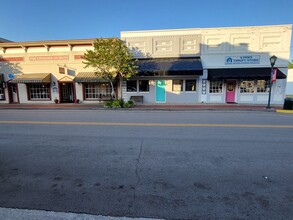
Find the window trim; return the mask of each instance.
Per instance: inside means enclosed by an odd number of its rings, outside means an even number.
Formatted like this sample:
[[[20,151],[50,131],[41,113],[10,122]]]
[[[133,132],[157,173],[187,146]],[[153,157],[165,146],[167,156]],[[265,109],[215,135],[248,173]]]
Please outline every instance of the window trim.
[[[259,94],[268,94],[269,92],[269,81],[271,80],[267,79],[269,80],[264,80],[265,82],[265,89],[268,91],[262,92],[258,92],[258,81],[262,81],[260,80],[256,80],[256,93]]]
[[[50,101],[52,100],[51,87],[51,83],[28,83],[27,85],[26,83],[27,95],[27,100],[30,101]],[[31,98],[31,94],[30,87],[32,85],[46,85],[48,89],[48,94],[49,98]]]
[[[172,92],[175,92],[180,93],[184,92],[184,80],[182,79],[172,79]],[[181,81],[181,90],[174,90],[174,81],[177,81],[175,80],[180,81]]]
[[[137,89],[139,93],[149,93],[150,91],[150,80],[138,80],[138,88]],[[148,91],[140,91],[140,81],[148,81]]]
[[[188,79],[184,80],[184,89],[185,93],[196,93],[198,88],[197,81],[197,79]],[[195,81],[195,91],[187,91],[186,88],[186,84],[187,86],[186,81]]]
[[[208,90],[208,94],[215,95],[224,94],[224,89],[225,85],[224,87],[224,81],[222,80],[209,80],[208,83],[208,87],[209,85]],[[211,81],[216,81],[221,82],[221,92],[213,93],[215,92],[210,92],[211,90]]]
[[[255,80],[243,79],[242,78],[239,82],[238,88],[239,90],[239,94],[242,95],[249,95],[256,94],[256,84]],[[241,92],[241,83],[244,81],[252,81],[254,85],[252,88],[253,88],[253,92]]]
[[[138,80],[126,80],[126,93],[138,93]],[[136,81],[136,91],[128,91],[127,88],[127,82],[129,82],[130,81]]]
[[[100,101],[102,97],[100,98],[101,97],[95,98],[89,98],[85,97],[87,96],[86,90],[87,90],[86,86],[87,88],[87,85],[103,84],[104,83],[94,82],[86,82],[88,83],[83,83],[83,99],[86,101]],[[111,87],[110,83],[107,83],[110,89],[109,95],[111,96]],[[114,93],[116,92],[115,90],[115,86],[114,89]],[[93,94],[92,92],[91,94]]]

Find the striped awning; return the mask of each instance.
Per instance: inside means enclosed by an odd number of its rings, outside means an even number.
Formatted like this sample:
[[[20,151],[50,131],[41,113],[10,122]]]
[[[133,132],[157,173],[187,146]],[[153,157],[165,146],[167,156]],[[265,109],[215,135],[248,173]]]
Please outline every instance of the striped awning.
[[[51,83],[51,73],[33,73],[29,74],[24,74],[15,76],[15,77],[16,78],[12,79],[12,83],[45,83]]]
[[[96,72],[79,72],[75,78],[74,79],[75,82],[79,83],[96,82],[108,82],[110,81],[102,78],[100,78],[94,73]]]

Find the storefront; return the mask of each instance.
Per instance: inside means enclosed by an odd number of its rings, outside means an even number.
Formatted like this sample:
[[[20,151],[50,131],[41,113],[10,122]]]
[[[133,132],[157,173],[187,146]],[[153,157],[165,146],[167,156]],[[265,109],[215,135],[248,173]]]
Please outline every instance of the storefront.
[[[276,78],[272,85],[272,104],[282,104],[285,97],[286,81],[292,25],[277,25],[275,26],[243,27],[227,28],[213,28],[166,30],[140,31],[121,32],[121,39],[125,41],[130,49],[138,60],[139,74],[130,80],[123,82],[123,97],[127,100],[134,96],[143,96],[144,104],[166,103],[170,104],[183,103],[187,104],[202,103],[243,103],[264,104],[268,101],[269,91],[269,84],[271,76],[271,67],[269,59],[274,53],[278,58],[275,66]],[[193,71],[197,70],[196,74],[186,74],[190,69],[186,63],[182,63],[180,70],[174,75],[172,65],[157,65],[159,59],[179,60],[194,59],[193,65],[201,63]],[[148,83],[149,87],[147,91],[141,89],[140,86]],[[160,72],[168,73],[163,76]]]
[[[161,58],[139,59],[136,65],[138,66],[138,74],[123,83],[123,98],[127,100],[137,96],[143,96],[143,103],[185,103],[187,102],[198,103],[198,94],[197,90],[199,78],[203,73],[201,61],[199,57],[187,57],[185,58]]]
[[[185,104],[208,103],[243,103],[264,104],[268,101],[271,70],[269,59],[273,54],[278,57],[275,67],[276,79],[272,85],[271,104],[283,104],[285,94],[292,25],[277,25],[273,26],[236,27],[226,28],[198,28],[171,30],[137,31],[121,32],[121,38],[132,52],[137,61],[138,71],[137,75],[127,80],[111,82],[97,77],[93,68],[86,68],[82,61],[82,55],[88,50],[93,49],[93,39],[28,42],[0,42],[0,103],[81,103],[93,103],[108,100],[113,97],[113,90],[116,97],[121,97],[127,100],[137,97],[145,104]],[[122,94],[120,94],[120,84],[122,88]]]
[[[83,100],[84,102],[101,101],[111,100],[113,98],[112,89],[115,89],[113,90],[114,94],[118,95],[116,93],[117,89],[117,84],[115,80],[113,83],[113,88],[112,87],[110,82],[109,81],[104,79],[98,78],[94,72],[79,72],[75,78],[74,81],[77,85],[78,91],[78,96],[77,96],[79,100]]]

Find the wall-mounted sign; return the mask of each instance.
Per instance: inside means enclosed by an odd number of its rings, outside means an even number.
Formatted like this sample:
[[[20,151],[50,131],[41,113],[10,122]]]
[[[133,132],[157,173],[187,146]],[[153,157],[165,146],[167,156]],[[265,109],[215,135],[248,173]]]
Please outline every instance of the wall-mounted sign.
[[[4,61],[5,63],[5,61],[9,62],[13,62],[24,61],[24,58],[22,57],[0,57],[0,61]]]
[[[65,68],[61,67],[59,67],[59,74],[65,74]]]
[[[9,79],[14,79],[15,78],[14,74],[10,73],[12,74],[8,74]]]
[[[83,55],[74,55],[74,59],[83,59]]]
[[[53,60],[69,60],[69,56],[67,55],[61,55],[59,56],[30,56],[29,59],[31,61],[42,61],[46,60],[44,61]]]
[[[247,55],[243,56],[226,56],[225,59],[225,64],[228,65],[246,64],[259,64],[260,62],[260,56],[258,55]]]

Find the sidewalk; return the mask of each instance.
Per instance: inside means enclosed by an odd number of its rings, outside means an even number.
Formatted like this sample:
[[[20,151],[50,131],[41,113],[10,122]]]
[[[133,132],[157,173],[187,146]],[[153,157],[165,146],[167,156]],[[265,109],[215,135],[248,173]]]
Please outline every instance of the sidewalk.
[[[202,104],[187,105],[181,104],[161,104],[143,105],[136,105],[132,108],[128,109],[122,109],[125,110],[162,110],[173,111],[196,110],[229,110],[234,111],[232,110],[241,111],[273,111],[273,112],[282,110],[282,105],[273,105],[270,110],[266,108],[266,105],[237,104],[208,104],[204,103]],[[0,104],[0,109],[10,109],[35,110],[40,109],[46,110],[50,109],[55,110],[53,109],[60,110],[101,110],[105,109],[102,103],[96,104],[98,103],[92,104],[77,104],[71,103],[57,104],[52,103],[48,104]]]

